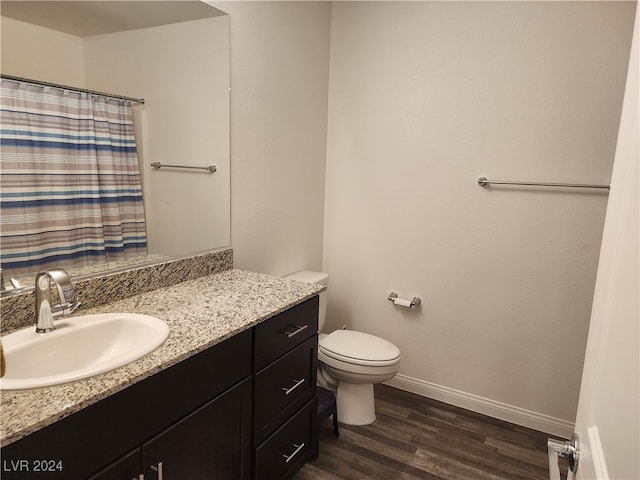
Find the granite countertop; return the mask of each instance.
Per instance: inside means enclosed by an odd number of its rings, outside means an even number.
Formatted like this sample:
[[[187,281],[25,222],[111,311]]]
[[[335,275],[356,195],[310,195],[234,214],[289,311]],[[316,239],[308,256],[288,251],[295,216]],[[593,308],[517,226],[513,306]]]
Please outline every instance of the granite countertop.
[[[80,314],[127,312],[155,316],[167,322],[171,330],[167,339],[158,349],[130,364],[92,378],[56,386],[29,390],[2,392],[0,419],[0,445],[5,446],[148,377],[255,325],[323,291],[325,286],[305,284],[267,275],[232,269],[156,290],[81,312]],[[63,317],[55,323],[64,322]]]

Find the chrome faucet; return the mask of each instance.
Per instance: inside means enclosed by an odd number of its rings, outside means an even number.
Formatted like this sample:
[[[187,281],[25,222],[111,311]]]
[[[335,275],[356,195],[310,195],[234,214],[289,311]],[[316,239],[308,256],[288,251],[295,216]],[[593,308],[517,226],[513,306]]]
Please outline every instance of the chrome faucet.
[[[75,289],[66,271],[62,269],[53,269],[46,271],[42,271],[38,273],[35,280],[36,314],[36,333],[45,333],[54,331],[53,318],[62,315],[69,314],[76,310],[80,304],[76,297]],[[53,305],[51,298],[51,284],[52,281],[56,284],[59,298],[59,303]]]

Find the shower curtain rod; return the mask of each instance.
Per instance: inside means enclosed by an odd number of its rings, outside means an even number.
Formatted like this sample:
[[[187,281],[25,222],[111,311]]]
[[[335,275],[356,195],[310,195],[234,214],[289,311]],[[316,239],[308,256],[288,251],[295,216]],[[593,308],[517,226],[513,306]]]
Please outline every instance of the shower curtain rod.
[[[119,95],[92,90],[79,88],[75,87],[36,80],[9,75],[1,74],[0,78],[21,82],[31,83],[33,84],[74,91],[102,96],[130,101],[136,103],[145,104],[145,100],[141,98],[136,98]]]

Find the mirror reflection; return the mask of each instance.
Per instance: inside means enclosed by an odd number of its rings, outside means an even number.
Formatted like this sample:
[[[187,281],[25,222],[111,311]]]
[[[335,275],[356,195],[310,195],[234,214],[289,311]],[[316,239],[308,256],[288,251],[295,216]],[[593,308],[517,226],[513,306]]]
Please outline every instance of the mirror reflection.
[[[132,104],[133,119],[147,236],[147,256],[137,257],[135,262],[145,262],[228,246],[230,242],[229,113],[229,20],[226,14],[202,2],[181,1],[171,2],[2,2],[2,74],[144,99],[145,104]],[[123,259],[114,264],[88,261],[90,272],[100,273],[107,269],[123,267]],[[216,166],[216,171],[175,168],[154,169],[150,164],[159,163],[180,166]],[[87,272],[77,264],[72,270],[82,275]],[[4,224],[7,210],[3,208],[2,215]],[[4,277],[14,276],[5,269]]]

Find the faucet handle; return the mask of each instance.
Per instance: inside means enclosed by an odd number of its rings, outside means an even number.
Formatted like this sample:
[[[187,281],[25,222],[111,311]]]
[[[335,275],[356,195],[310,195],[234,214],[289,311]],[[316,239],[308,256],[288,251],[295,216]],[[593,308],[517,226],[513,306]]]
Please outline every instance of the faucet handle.
[[[49,276],[54,282],[57,287],[57,289],[60,301],[61,314],[68,314],[73,312],[80,306],[80,302],[77,301],[75,289],[67,272],[63,269],[53,269],[48,271]]]
[[[55,317],[71,313],[80,305],[76,298],[75,289],[66,271],[62,269],[54,269],[46,271],[40,271],[36,276],[35,282],[36,318],[36,333],[46,333],[54,330],[53,319]],[[59,303],[53,304],[51,298],[51,282],[55,283],[59,298]]]

